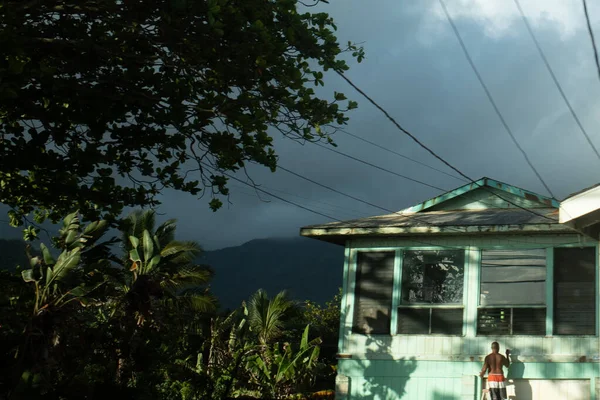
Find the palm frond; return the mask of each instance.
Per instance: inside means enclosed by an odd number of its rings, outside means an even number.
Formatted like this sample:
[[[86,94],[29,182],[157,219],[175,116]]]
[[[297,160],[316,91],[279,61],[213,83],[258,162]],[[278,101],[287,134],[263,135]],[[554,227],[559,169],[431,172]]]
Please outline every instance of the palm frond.
[[[158,239],[161,248],[165,247],[169,243],[175,240],[176,223],[176,219],[169,219],[160,225],[155,231],[155,235]]]
[[[288,299],[285,291],[280,292],[271,301],[268,297],[267,292],[260,288],[250,299],[248,306],[248,319],[252,330],[256,333],[261,344],[265,344],[280,335],[283,327],[284,321],[283,319],[293,306],[293,302]]]
[[[160,255],[165,258],[166,261],[178,264],[190,262],[197,258],[202,251],[202,249],[198,243],[193,241],[171,241],[161,249]]]
[[[192,282],[201,285],[207,284],[211,280],[214,275],[214,271],[210,267],[202,265],[195,265],[191,264],[179,268],[176,274],[173,279],[186,282]]]
[[[154,231],[155,221],[155,212],[152,210],[146,210],[138,209],[129,214],[123,221],[123,225],[122,229],[123,235],[123,243],[126,248],[129,248],[130,244],[128,237],[133,236],[141,238],[144,230]]]

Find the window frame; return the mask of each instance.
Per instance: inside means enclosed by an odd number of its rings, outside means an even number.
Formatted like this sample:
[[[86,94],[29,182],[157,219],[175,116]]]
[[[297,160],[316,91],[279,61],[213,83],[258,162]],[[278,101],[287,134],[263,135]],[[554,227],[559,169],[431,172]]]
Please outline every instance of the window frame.
[[[422,334],[402,334],[397,332],[398,308],[400,304],[403,255],[404,250],[443,250],[451,247],[465,252],[465,266],[463,294],[463,330],[461,336],[438,334],[432,334],[431,337],[492,337],[488,335],[481,335],[477,333],[477,314],[479,309],[481,270],[481,251],[486,250],[501,250],[545,248],[547,252],[546,263],[546,335],[515,335],[502,337],[559,338],[600,338],[600,244],[596,241],[585,239],[580,242],[572,242],[564,244],[551,242],[527,245],[462,245],[444,246],[440,245],[422,246],[414,245],[410,246],[394,245],[387,244],[380,247],[352,246],[352,240],[346,243],[346,259],[344,270],[342,305],[341,315],[340,344],[344,344],[344,339],[353,335],[359,335],[383,338],[397,336],[408,337],[413,336],[417,337],[430,336]],[[596,325],[596,333],[592,335],[553,335],[554,283],[554,248],[561,248],[582,247],[595,247],[596,265],[596,279],[595,283],[597,312]],[[391,320],[390,334],[366,335],[352,332],[354,310],[357,266],[357,255],[358,251],[370,252],[395,251]],[[475,318],[470,324],[469,319]]]
[[[552,297],[553,278],[553,274],[550,270],[552,266],[553,257],[550,253],[553,255],[553,250],[555,246],[542,245],[518,246],[502,245],[504,246],[481,246],[476,248],[478,255],[478,261],[476,271],[477,282],[475,312],[475,321],[474,325],[475,337],[503,336],[504,337],[528,337],[537,338],[549,336],[548,325],[548,321],[550,310],[553,305],[549,305],[549,290]],[[535,304],[528,305],[520,304],[507,304],[481,305],[481,291],[483,260],[483,252],[491,250],[500,251],[521,250],[519,251],[530,250],[538,250],[543,249],[546,251],[546,268],[545,291],[545,305]],[[514,334],[487,334],[489,333],[480,334],[478,330],[479,322],[479,309],[496,309],[498,308],[513,309],[517,308],[538,309],[546,309],[546,328],[544,333],[536,335]],[[511,320],[512,318],[512,310],[511,312]]]
[[[455,248],[450,248],[447,246],[410,246],[398,248],[400,255],[399,259],[398,272],[395,276],[394,287],[394,294],[396,302],[392,312],[392,327],[391,332],[393,336],[421,336],[444,337],[466,337],[466,315],[468,294],[467,296],[468,282],[469,258],[468,246],[455,246]],[[425,303],[415,304],[402,304],[402,283],[405,251],[442,251],[444,250],[451,251],[463,251],[463,290],[461,303],[447,303],[429,304]],[[432,330],[431,317],[432,309],[458,309],[462,310],[462,328],[460,334],[435,333],[403,333],[398,332],[398,317],[400,308],[411,309],[431,309],[430,313],[429,332]]]
[[[587,243],[583,241],[577,244],[556,245],[548,249],[552,259],[552,277],[550,298],[551,304],[551,319],[547,321],[547,335],[556,338],[576,338],[580,339],[591,338],[596,338],[600,337],[600,252],[600,246],[598,241],[594,241],[593,243]],[[555,284],[554,275],[554,250],[561,248],[585,248],[583,247],[594,248],[595,270],[595,282],[594,280],[595,288],[595,330],[594,334],[574,335],[554,334],[554,288]]]
[[[394,325],[394,319],[397,314],[394,309],[395,291],[399,258],[399,248],[395,246],[384,246],[380,247],[351,247],[348,261],[348,285],[346,304],[346,314],[344,318],[345,335],[376,337],[383,338],[392,336],[395,330]],[[356,299],[357,280],[358,270],[358,252],[395,252],[392,285],[392,304],[390,320],[391,319],[390,334],[372,334],[356,332],[353,331]]]

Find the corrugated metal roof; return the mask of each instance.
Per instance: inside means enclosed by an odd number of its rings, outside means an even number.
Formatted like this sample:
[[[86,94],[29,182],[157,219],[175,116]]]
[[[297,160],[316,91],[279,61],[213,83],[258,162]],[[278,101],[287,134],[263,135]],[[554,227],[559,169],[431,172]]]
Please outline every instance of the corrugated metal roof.
[[[571,228],[558,222],[558,208],[541,208],[530,210],[516,209],[497,209],[441,211],[422,212],[402,215],[398,213],[353,220],[308,226],[300,229],[300,235],[307,237],[311,237],[337,244],[343,245],[346,239],[353,237],[422,237],[426,235],[476,235],[499,234],[559,234],[576,232]]]
[[[558,219],[558,208],[544,208],[534,209],[530,211],[515,208],[511,209],[460,210],[423,212],[408,214],[401,214],[397,213],[324,224],[308,226],[302,229],[325,229],[406,227],[457,226],[478,226],[511,225],[559,224]]]

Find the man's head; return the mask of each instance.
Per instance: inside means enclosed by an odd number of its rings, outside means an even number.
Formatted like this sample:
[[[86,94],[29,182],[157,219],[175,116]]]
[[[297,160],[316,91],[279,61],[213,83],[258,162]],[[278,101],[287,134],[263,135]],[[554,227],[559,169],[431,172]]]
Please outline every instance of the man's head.
[[[491,344],[491,348],[493,352],[499,352],[500,348],[499,344],[497,343],[499,342],[494,342]]]

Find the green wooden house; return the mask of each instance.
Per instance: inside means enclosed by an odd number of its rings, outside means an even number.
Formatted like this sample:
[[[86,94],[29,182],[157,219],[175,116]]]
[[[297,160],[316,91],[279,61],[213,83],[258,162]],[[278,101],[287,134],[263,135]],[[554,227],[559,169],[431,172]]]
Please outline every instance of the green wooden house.
[[[574,195],[561,202],[487,178],[479,180],[394,214],[306,227],[301,229],[301,235],[345,246],[345,258],[338,357],[339,361],[336,394],[338,399],[368,399],[447,400],[480,399],[486,382],[477,376],[492,341],[499,341],[502,353],[507,348],[512,350],[512,363],[507,375],[510,398],[522,400],[561,399],[577,400],[600,399],[600,359],[598,289],[598,241],[600,230],[600,186]]]

